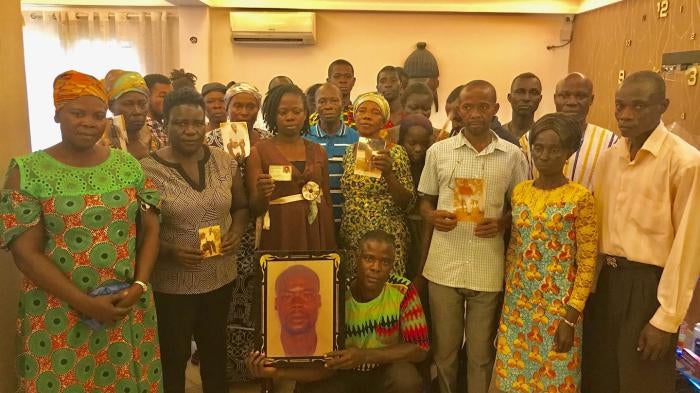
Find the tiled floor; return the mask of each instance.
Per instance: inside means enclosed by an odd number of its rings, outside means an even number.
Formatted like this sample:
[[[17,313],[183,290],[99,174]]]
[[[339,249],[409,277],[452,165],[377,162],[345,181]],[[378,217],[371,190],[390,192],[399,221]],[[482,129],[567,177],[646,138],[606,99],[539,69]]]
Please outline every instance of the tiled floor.
[[[186,393],[203,393],[202,390],[201,381],[199,373],[199,367],[195,366],[188,362],[188,366],[186,372]],[[229,389],[230,393],[260,393],[260,385],[256,383],[240,383],[238,384],[233,384]],[[275,393],[292,393],[293,389],[293,383],[286,381],[275,382]]]

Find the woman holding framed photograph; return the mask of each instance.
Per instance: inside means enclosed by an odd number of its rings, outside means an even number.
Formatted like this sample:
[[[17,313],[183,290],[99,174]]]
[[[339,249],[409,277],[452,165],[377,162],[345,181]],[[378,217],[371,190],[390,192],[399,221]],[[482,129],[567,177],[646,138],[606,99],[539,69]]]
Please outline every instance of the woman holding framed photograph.
[[[205,126],[205,104],[200,94],[193,90],[185,88],[168,93],[164,103],[164,127],[169,136],[169,146],[152,153],[141,161],[145,170],[162,193],[161,218],[161,248],[152,278],[158,315],[161,325],[159,331],[163,348],[162,354],[164,387],[167,392],[184,392],[186,364],[190,356],[192,335],[197,344],[201,365],[200,371],[204,392],[209,393],[227,391],[226,366],[226,324],[231,295],[232,282],[237,274],[235,255],[248,219],[247,199],[236,159],[219,149],[211,148],[204,144]]]

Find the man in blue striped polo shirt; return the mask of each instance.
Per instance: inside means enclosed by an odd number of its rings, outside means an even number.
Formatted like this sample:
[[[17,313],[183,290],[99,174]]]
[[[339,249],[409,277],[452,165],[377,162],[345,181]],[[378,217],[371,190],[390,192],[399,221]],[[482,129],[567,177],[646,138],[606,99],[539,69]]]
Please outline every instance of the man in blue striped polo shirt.
[[[310,132],[304,137],[309,140],[320,144],[326,151],[329,161],[330,191],[332,195],[334,218],[336,225],[336,229],[339,228],[344,200],[340,190],[340,180],[343,174],[343,157],[347,148],[358,141],[359,136],[356,130],[347,126],[342,120],[342,93],[338,87],[330,83],[325,83],[317,90],[315,99],[319,121],[310,127]]]

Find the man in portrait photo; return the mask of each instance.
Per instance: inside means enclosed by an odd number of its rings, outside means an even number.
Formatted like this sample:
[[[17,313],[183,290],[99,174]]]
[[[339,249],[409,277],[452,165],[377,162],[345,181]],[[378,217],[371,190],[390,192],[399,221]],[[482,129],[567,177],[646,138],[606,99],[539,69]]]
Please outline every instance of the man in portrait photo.
[[[275,309],[278,315],[280,327],[280,340],[285,356],[292,357],[312,356],[316,355],[317,339],[316,325],[321,304],[320,281],[316,272],[304,265],[294,265],[283,270],[275,282]]]

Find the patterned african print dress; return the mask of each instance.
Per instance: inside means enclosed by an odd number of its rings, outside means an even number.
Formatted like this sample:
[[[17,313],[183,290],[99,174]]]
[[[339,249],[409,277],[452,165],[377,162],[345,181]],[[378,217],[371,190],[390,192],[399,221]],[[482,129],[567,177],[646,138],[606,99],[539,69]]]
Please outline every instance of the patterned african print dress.
[[[251,219],[242,237],[241,242],[237,255],[237,276],[233,283],[233,294],[229,312],[227,328],[227,376],[231,382],[247,381],[252,379],[249,374],[245,365],[245,359],[247,355],[253,348],[258,336],[255,323],[259,310],[260,268],[254,257],[255,233],[255,219]],[[220,133],[217,129],[206,134],[206,144],[223,150],[223,144]],[[265,129],[254,128],[260,138],[254,138],[250,141],[270,139],[273,135]],[[245,177],[246,162],[239,163],[240,176]]]
[[[159,194],[146,179],[139,163],[125,151],[111,150],[107,161],[92,167],[73,167],[62,164],[43,151],[14,159],[9,168],[17,167],[20,174],[20,190],[0,190],[0,245],[5,247],[34,225],[42,223],[46,233],[45,253],[76,287],[85,292],[112,281],[131,282],[134,276],[136,249],[136,220],[140,203],[158,207]],[[161,366],[155,309],[151,290],[144,294],[134,306],[132,312],[114,326],[94,331],[81,321],[81,316],[65,302],[44,290],[25,277],[21,289],[18,317],[19,355],[16,361],[20,383],[20,391],[40,392],[100,393],[104,392],[137,393],[161,392]]]
[[[406,211],[401,209],[395,204],[390,192],[386,181],[383,177],[376,178],[354,174],[355,164],[355,157],[354,144],[346,150],[343,160],[344,172],[341,179],[341,190],[345,199],[343,214],[340,230],[341,243],[348,255],[354,255],[360,238],[368,231],[381,229],[395,237],[395,260],[393,273],[401,276],[405,275],[408,243],[410,237],[407,222]],[[390,154],[393,160],[392,169],[401,185],[415,195],[408,155],[402,146],[394,145],[390,150]],[[355,269],[354,258],[346,258],[351,262],[346,267],[348,273],[353,276]]]
[[[508,392],[578,392],[580,381],[581,344],[582,324],[577,322],[572,349],[565,353],[553,352],[554,334],[566,311],[566,304],[582,312],[591,287],[594,274],[597,249],[597,232],[593,197],[583,185],[572,182],[552,190],[542,190],[533,186],[533,181],[525,181],[516,186],[512,195],[512,210],[513,218],[512,235],[507,258],[505,295],[497,342],[497,354],[495,369],[497,389]]]

